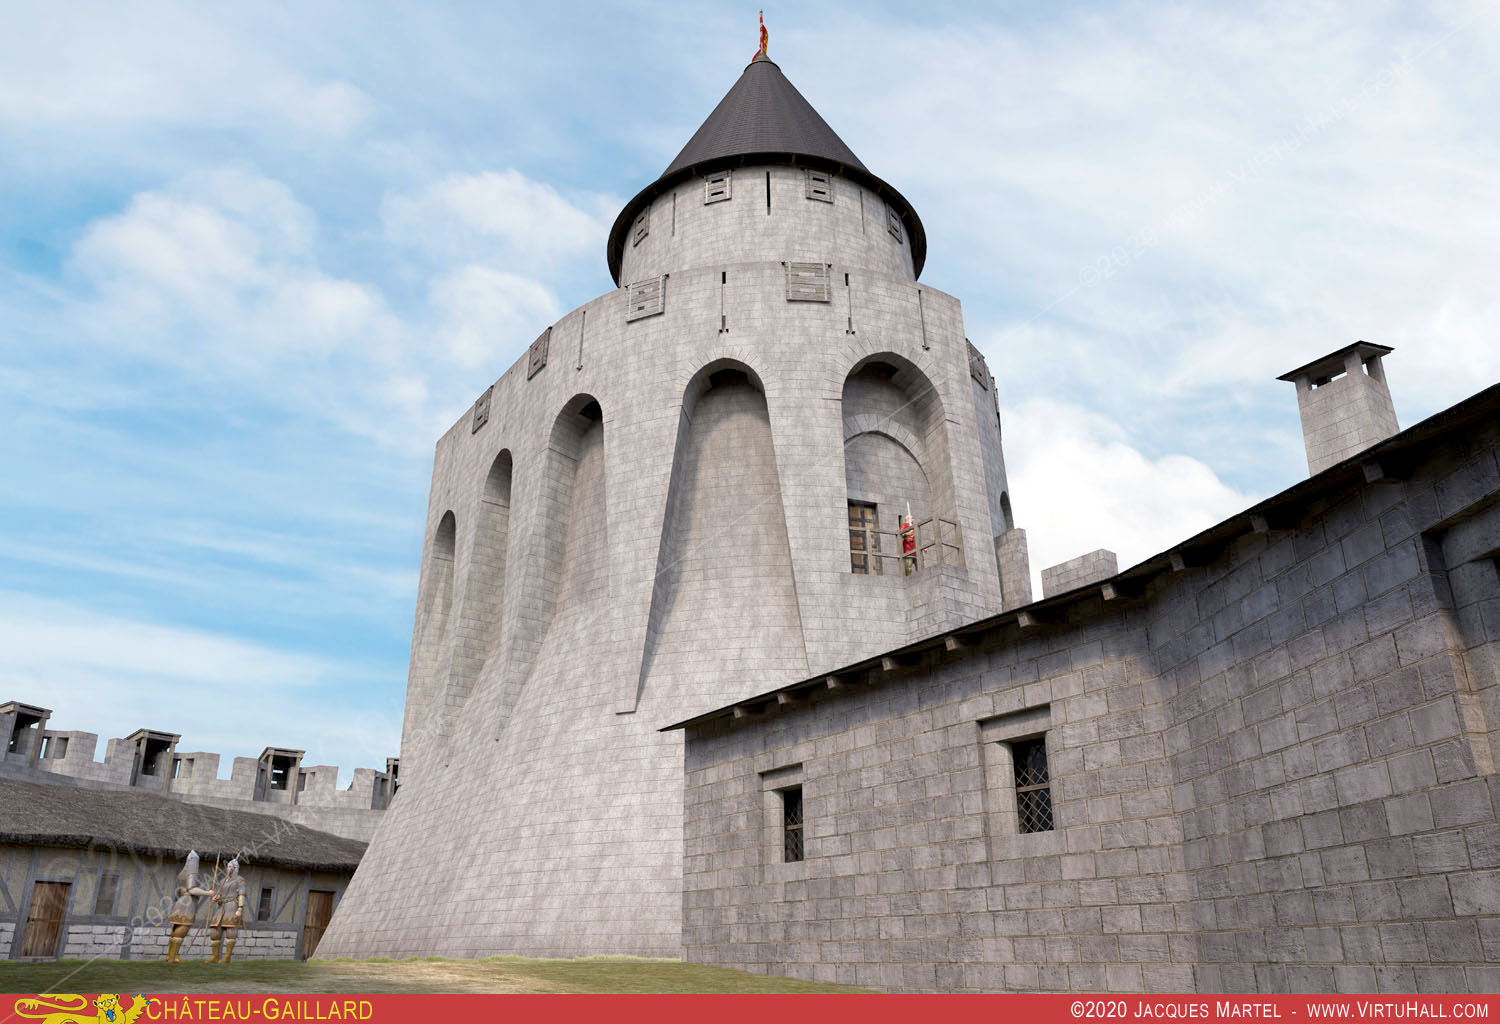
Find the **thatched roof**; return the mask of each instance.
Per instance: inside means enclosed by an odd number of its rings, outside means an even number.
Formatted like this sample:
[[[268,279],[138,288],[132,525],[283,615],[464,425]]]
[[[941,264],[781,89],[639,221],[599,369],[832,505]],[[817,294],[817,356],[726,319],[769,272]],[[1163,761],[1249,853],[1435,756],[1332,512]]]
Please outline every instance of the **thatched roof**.
[[[244,867],[271,865],[312,870],[353,871],[365,851],[365,843],[322,832],[276,817],[185,802],[149,792],[50,785],[0,779],[0,843],[114,850],[178,859],[194,848],[210,865],[216,855],[226,859],[238,855]]]

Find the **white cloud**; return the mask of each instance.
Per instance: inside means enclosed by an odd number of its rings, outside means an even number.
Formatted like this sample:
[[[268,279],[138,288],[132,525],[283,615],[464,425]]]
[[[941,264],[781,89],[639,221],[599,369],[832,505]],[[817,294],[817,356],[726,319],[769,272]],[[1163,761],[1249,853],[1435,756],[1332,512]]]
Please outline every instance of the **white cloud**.
[[[1040,595],[1040,570],[1102,547],[1115,552],[1123,569],[1162,551],[1254,503],[1255,499],[1226,485],[1203,462],[1177,453],[1150,459],[1132,445],[1124,428],[1102,416],[1056,400],[1034,399],[1004,413],[1005,444],[1016,525],[1027,530],[1035,594]]]
[[[431,285],[431,303],[441,320],[436,339],[446,354],[459,365],[472,368],[496,363],[496,353],[512,347],[523,338],[528,343],[537,330],[555,321],[561,310],[554,294],[535,280],[477,265],[468,265],[440,278]]]
[[[322,355],[346,345],[375,350],[401,329],[376,291],[364,284],[331,276],[321,270],[312,251],[317,220],[284,185],[248,171],[224,169],[190,176],[169,189],[138,193],[121,213],[92,222],[72,250],[71,268],[95,287],[100,297],[92,312],[95,326],[122,344],[136,343],[139,352],[167,361],[200,361],[207,355],[240,372],[279,359]],[[190,328],[166,345],[166,329],[176,324]]]
[[[548,185],[536,182],[515,170],[450,175],[411,195],[390,194],[384,198],[381,214],[387,235],[395,241],[415,247],[436,257],[482,259],[488,262],[522,261],[525,265],[602,249],[613,201],[599,196],[588,197],[590,210],[574,205]]]
[[[975,287],[998,288],[1005,307],[968,330],[1026,394],[1045,393],[1153,421],[1191,436],[1205,396],[1221,393],[1274,408],[1280,372],[1360,338],[1396,346],[1389,370],[1403,422],[1412,422],[1500,378],[1500,351],[1491,328],[1500,311],[1491,268],[1500,263],[1500,148],[1490,116],[1500,98],[1500,73],[1486,56],[1500,41],[1500,14],[1491,4],[1453,3],[1418,9],[1377,5],[1381,13],[1355,19],[1338,8],[1218,8],[1188,5],[1077,10],[1025,25],[978,21],[959,34],[947,23],[868,35],[857,53],[833,50],[813,68],[789,71],[869,166],[914,199],[929,228],[929,281],[972,302]],[[895,78],[881,71],[895,59],[907,70]],[[829,30],[816,25],[798,33],[815,39]]]
[[[399,736],[399,712],[367,707],[358,715],[318,715],[319,691],[368,680],[369,668],[279,649],[215,633],[101,614],[76,604],[0,590],[0,645],[7,653],[0,670],[0,687],[9,697],[54,708],[51,728],[95,732],[101,735],[95,758],[103,758],[105,741],[145,726],[183,734],[182,748],[216,751],[224,755],[223,774],[227,777],[231,756],[255,756],[265,744],[306,748],[309,763],[335,763],[350,773],[354,767],[382,766],[384,757],[395,752]]]
[[[160,124],[206,125],[295,135],[306,143],[345,138],[370,119],[374,106],[360,88],[342,78],[305,74],[288,66],[278,33],[255,33],[189,6],[142,3],[128,9],[109,5],[14,7],[7,11],[7,31],[0,35],[0,124],[26,128],[66,126],[116,131]]]

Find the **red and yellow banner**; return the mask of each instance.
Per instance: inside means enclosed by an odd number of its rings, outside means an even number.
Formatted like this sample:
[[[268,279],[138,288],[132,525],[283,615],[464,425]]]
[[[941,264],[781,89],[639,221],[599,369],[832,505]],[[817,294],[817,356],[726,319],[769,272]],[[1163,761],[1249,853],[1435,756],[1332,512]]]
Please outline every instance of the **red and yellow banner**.
[[[293,994],[115,996],[0,996],[0,1021],[39,1021],[43,1024],[140,1024],[144,1021],[438,1021],[587,1021],[640,1021],[651,1024],[761,1024],[790,1017],[821,1021],[855,1021],[859,1024],[909,1024],[911,1020],[974,1021],[1014,1020],[1040,1024],[1071,1021],[1488,1021],[1496,1014],[1497,996],[1007,996],[597,996],[302,996]]]
[[[868,1024],[907,1024],[914,1020],[995,1022],[999,1015],[1028,1022],[1131,1021],[1481,1021],[1493,1019],[1499,999],[1494,996],[1347,995],[1153,995],[1149,996],[1043,995],[457,995],[168,994],[142,995],[0,995],[0,1021],[25,1021],[46,1024],[140,1024],[144,1021],[449,1022],[488,1021],[613,1022],[756,1024],[787,1017]]]

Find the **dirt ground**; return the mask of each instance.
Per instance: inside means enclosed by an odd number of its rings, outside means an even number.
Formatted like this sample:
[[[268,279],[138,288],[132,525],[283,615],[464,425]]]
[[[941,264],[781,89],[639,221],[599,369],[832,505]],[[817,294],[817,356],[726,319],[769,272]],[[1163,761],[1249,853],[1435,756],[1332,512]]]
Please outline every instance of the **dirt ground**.
[[[193,962],[173,966],[160,961],[74,960],[34,963],[0,961],[0,993],[70,992],[275,993],[437,993],[770,993],[853,992],[859,990],[667,960],[615,957],[549,960],[504,957],[478,960],[421,959],[396,961],[382,960],[243,961],[222,965]]]

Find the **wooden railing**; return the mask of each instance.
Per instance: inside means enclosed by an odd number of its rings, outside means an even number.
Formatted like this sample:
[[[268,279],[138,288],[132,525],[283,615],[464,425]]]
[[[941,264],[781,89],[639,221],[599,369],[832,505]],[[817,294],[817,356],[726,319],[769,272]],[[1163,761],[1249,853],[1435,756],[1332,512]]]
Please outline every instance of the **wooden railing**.
[[[851,545],[851,554],[863,554],[869,557],[873,575],[907,575],[934,566],[942,565],[963,566],[962,547],[958,540],[960,535],[957,521],[932,515],[915,525],[916,541],[914,554],[902,555],[902,539],[899,532],[875,529],[862,531],[865,535],[865,551],[860,551]],[[909,565],[902,562],[908,559]]]

